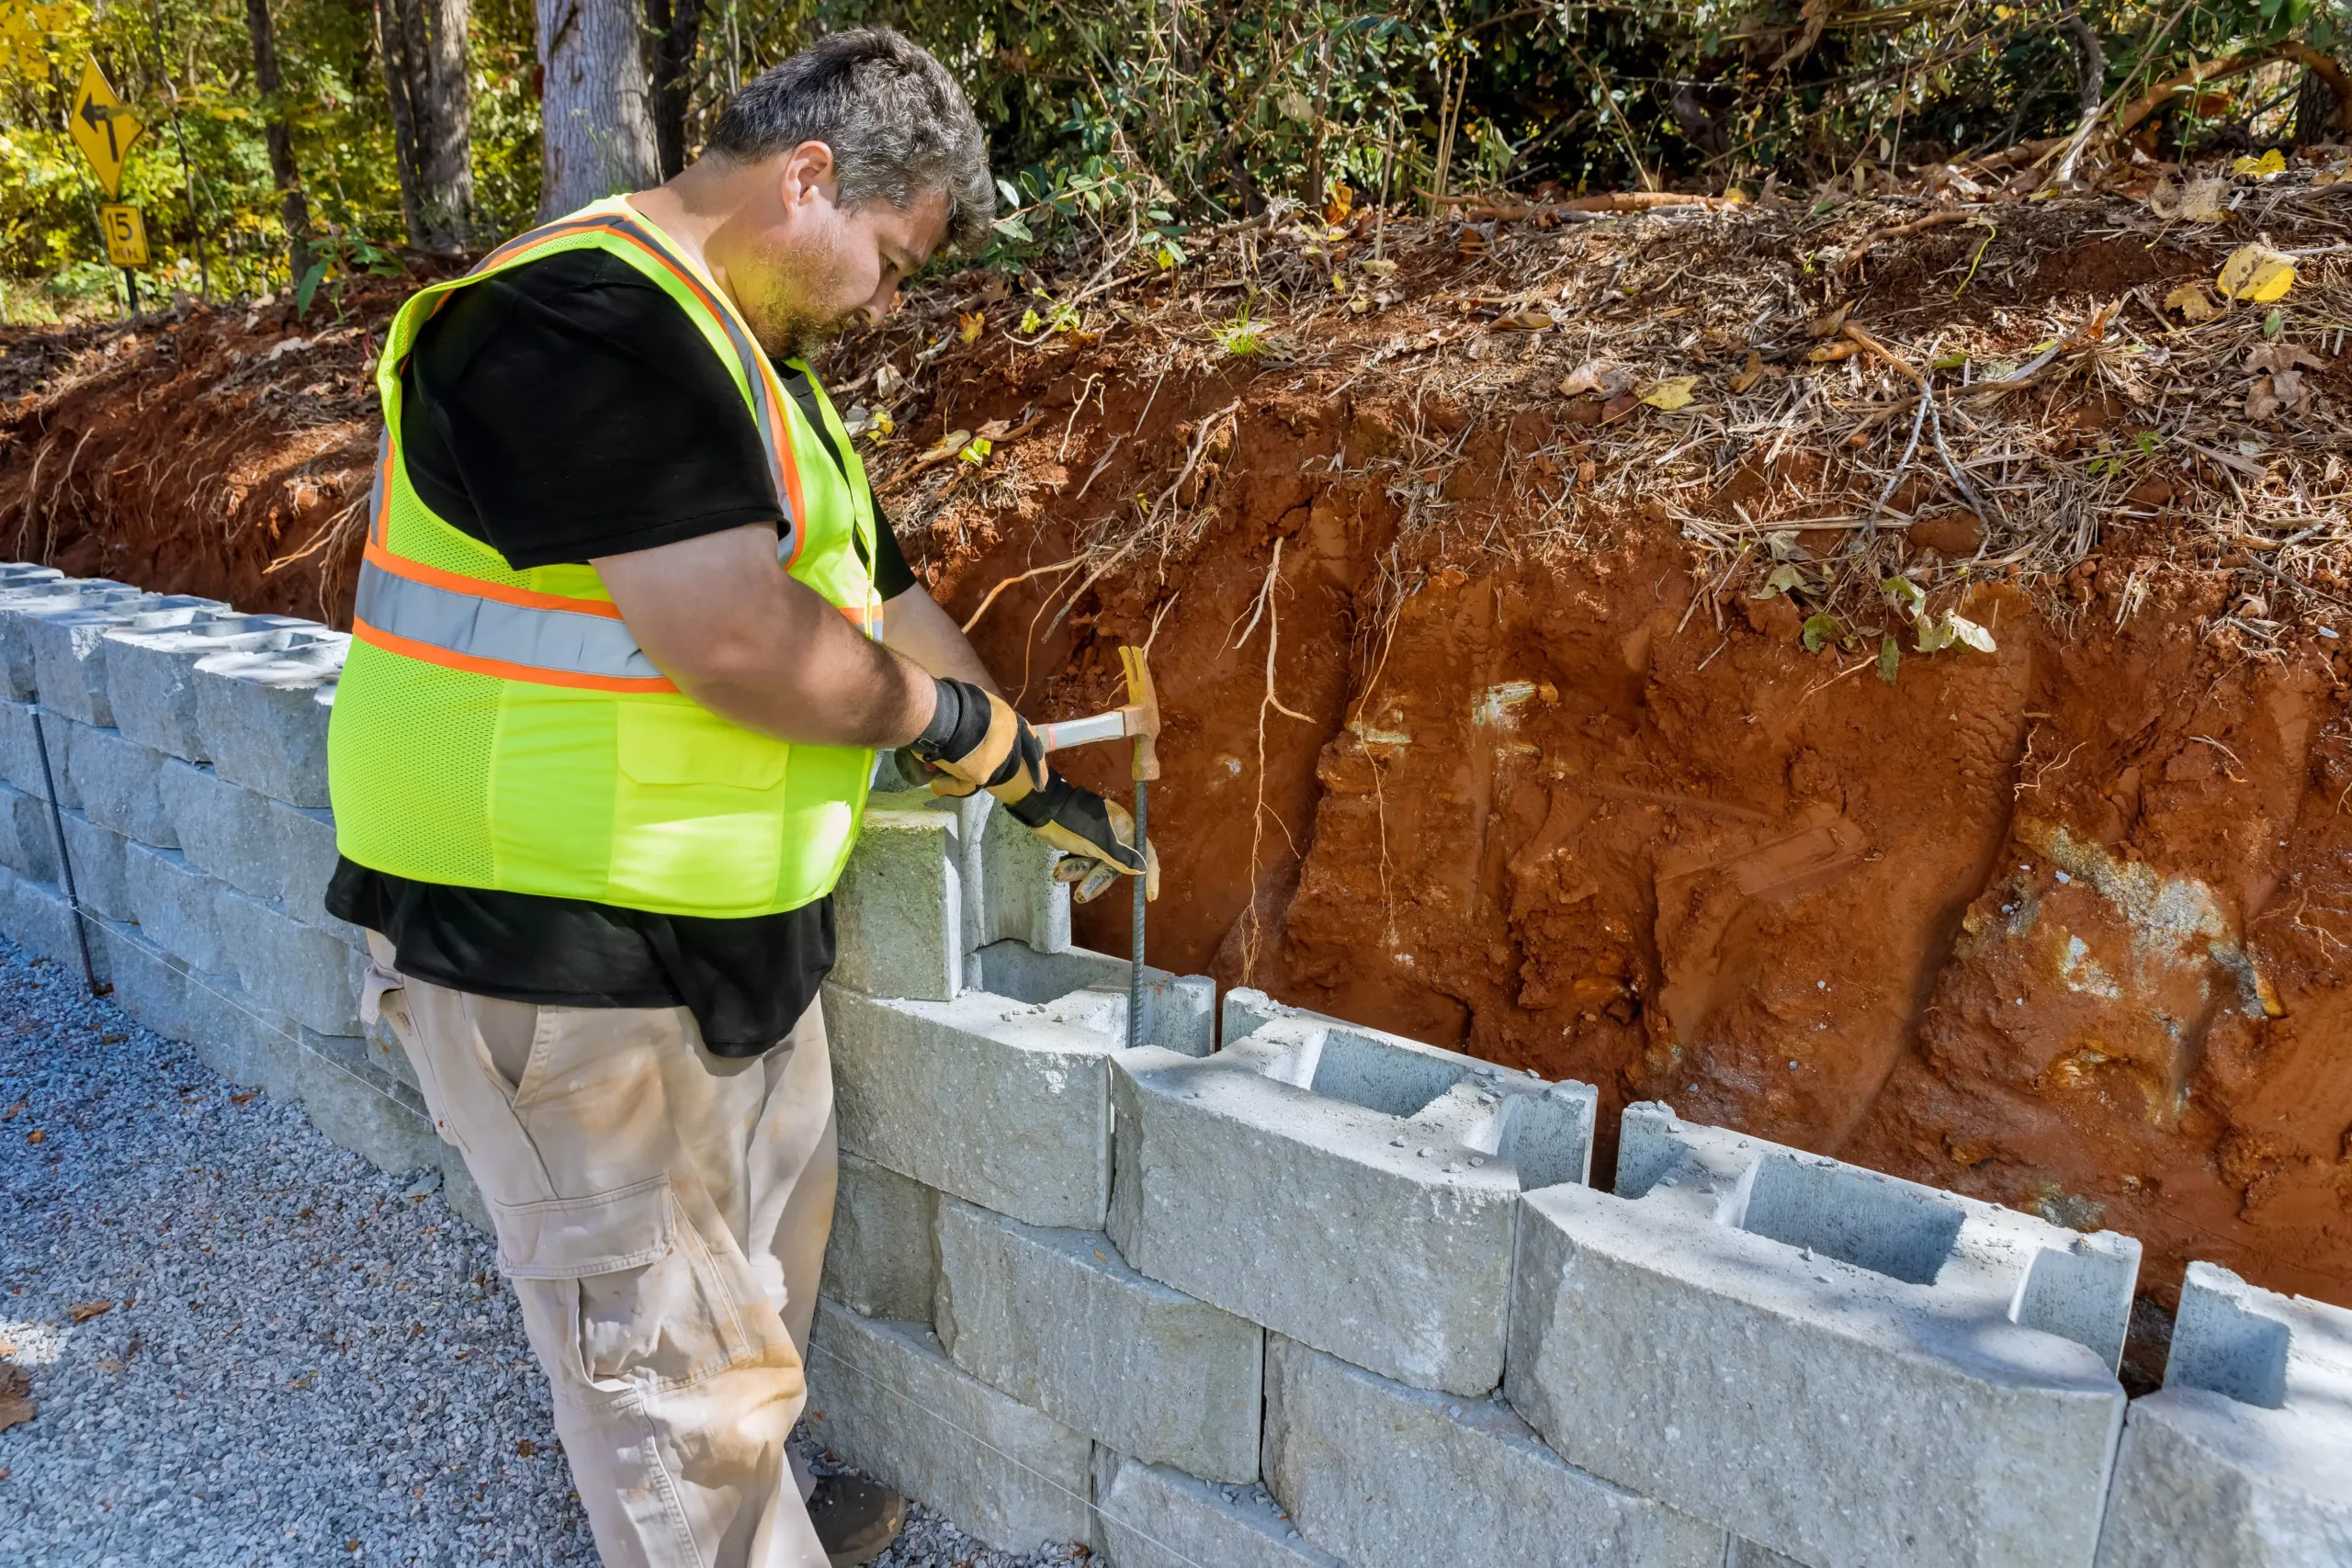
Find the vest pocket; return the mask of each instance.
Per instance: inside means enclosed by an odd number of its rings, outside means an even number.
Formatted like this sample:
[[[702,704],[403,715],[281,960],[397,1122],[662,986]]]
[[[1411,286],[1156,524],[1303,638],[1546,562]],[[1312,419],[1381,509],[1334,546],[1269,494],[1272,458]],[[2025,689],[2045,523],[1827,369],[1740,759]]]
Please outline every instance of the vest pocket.
[[[763,911],[774,905],[782,863],[786,786],[792,747],[731,726],[690,704],[624,701],[618,706],[616,740],[618,767],[608,898],[616,903],[660,909],[686,906],[710,915]]]

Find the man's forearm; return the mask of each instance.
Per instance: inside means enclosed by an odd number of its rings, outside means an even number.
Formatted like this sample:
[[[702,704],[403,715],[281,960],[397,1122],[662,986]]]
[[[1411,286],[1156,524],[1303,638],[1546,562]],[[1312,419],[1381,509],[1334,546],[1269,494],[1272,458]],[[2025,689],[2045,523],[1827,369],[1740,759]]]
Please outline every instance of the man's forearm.
[[[884,610],[885,644],[936,676],[967,681],[999,696],[1002,691],[953,618],[918,584],[887,602]]]

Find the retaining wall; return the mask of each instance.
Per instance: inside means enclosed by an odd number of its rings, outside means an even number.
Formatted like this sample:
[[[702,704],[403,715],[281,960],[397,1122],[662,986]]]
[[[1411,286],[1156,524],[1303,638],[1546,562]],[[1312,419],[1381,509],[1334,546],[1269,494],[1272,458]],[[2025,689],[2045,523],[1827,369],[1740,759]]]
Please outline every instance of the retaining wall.
[[[1207,978],[1147,972],[1141,1049],[1126,1049],[1127,964],[1075,948],[1052,854],[988,804],[878,795],[840,896],[841,964],[826,992],[843,1146],[840,1197],[810,1359],[809,1426],[827,1446],[1002,1549],[1083,1540],[1115,1568],[1548,1568],[1562,1565],[2034,1568],[2352,1564],[2352,1313],[2258,1291],[2203,1264],[2190,1269],[2165,1390],[2129,1405],[2114,1376],[2140,1258],[2129,1237],[2087,1235],[1636,1105],[1623,1114],[1615,1171],[1592,1171],[1597,1095],[1235,991],[1219,1000]],[[324,626],[0,565],[0,930],[69,967],[88,960],[130,1012],[238,1081],[299,1099],[327,1135],[392,1170],[437,1166],[460,1213],[483,1220],[460,1161],[435,1135],[398,1046],[360,1028],[361,940],[320,906],[335,853],[324,770],[326,724],[346,640]]]

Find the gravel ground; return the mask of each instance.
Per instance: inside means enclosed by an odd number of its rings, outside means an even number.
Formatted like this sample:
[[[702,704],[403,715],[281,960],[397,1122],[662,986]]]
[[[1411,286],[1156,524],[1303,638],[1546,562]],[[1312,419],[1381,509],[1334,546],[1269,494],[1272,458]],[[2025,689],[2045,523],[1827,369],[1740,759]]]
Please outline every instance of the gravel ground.
[[[560,1568],[597,1562],[549,1418],[548,1395],[487,1241],[442,1204],[436,1175],[388,1176],[331,1144],[291,1105],[226,1085],[180,1043],[143,1030],[62,968],[0,942],[0,1339],[29,1377],[36,1416],[0,1434],[0,1568],[521,1562]],[[922,1508],[878,1568],[1059,1568],[1085,1558],[1075,1547],[1016,1557],[989,1551]]]

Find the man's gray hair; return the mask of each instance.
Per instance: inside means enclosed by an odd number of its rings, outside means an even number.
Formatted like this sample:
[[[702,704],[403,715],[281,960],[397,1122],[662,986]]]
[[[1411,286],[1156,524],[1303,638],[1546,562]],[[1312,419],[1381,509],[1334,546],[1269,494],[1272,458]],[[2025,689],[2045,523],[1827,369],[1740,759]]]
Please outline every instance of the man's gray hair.
[[[735,95],[714,127],[706,149],[739,161],[757,161],[814,140],[827,144],[835,157],[840,201],[850,206],[879,197],[903,211],[935,192],[949,200],[948,242],[968,252],[985,243],[996,207],[984,136],[962,87],[931,54],[892,29],[875,26],[831,34],[757,77]]]

